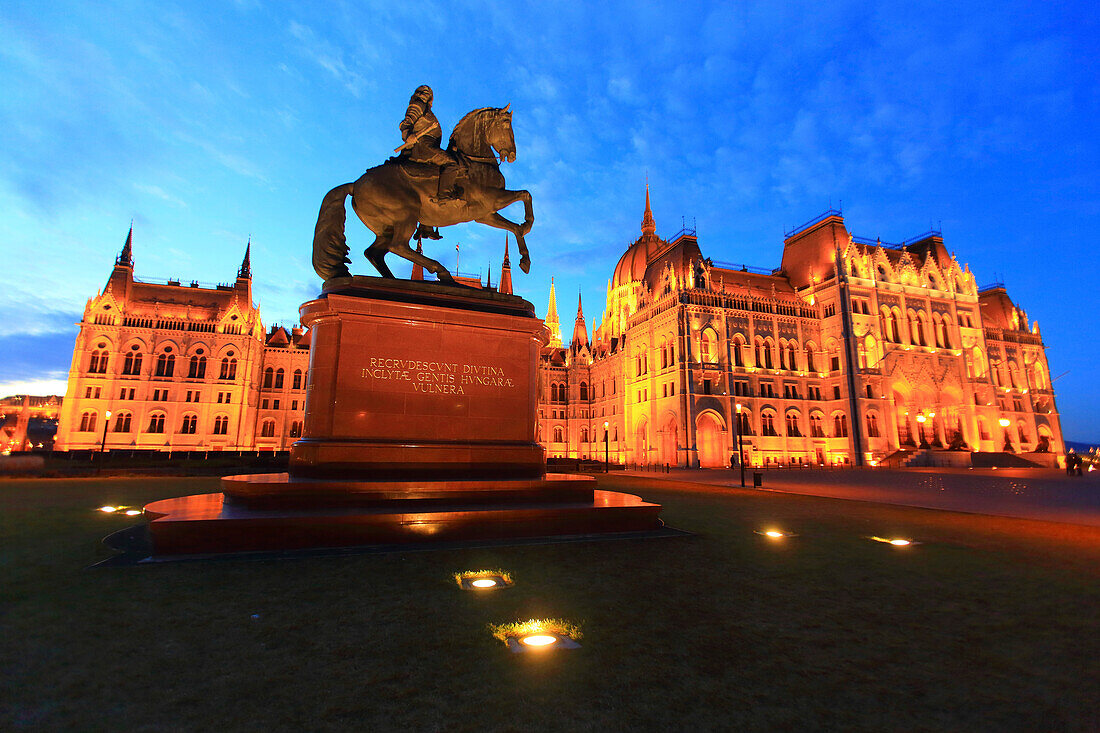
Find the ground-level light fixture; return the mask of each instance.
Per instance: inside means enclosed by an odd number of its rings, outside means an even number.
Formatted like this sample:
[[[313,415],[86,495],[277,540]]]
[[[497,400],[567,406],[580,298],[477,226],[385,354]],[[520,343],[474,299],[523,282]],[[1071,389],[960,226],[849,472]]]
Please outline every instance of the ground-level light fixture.
[[[510,573],[500,569],[491,570],[464,571],[454,573],[453,577],[458,586],[463,590],[478,591],[487,591],[510,587],[514,582]]]
[[[579,626],[566,620],[558,619],[530,619],[526,621],[496,625],[491,623],[488,628],[495,638],[505,643],[513,653],[543,652],[554,649],[575,649],[581,647],[577,642],[582,636]]]
[[[878,542],[888,544],[895,547],[904,547],[916,545],[920,543],[910,539],[902,538],[888,538],[875,536],[871,536],[869,539]]]
[[[772,540],[778,540],[798,536],[793,533],[786,532],[773,528],[765,530],[755,532]]]

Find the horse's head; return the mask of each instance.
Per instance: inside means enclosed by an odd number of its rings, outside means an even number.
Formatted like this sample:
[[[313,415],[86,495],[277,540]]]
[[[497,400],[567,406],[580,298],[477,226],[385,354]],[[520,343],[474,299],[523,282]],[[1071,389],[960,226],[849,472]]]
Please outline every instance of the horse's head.
[[[471,156],[494,156],[501,161],[514,162],[517,154],[511,122],[512,116],[509,103],[505,108],[483,108],[472,111],[463,117],[455,127],[452,133],[449,146]]]
[[[505,108],[496,108],[491,111],[491,119],[488,127],[487,138],[488,143],[495,149],[501,162],[514,162],[516,157],[516,148],[512,126],[512,113],[508,104]]]

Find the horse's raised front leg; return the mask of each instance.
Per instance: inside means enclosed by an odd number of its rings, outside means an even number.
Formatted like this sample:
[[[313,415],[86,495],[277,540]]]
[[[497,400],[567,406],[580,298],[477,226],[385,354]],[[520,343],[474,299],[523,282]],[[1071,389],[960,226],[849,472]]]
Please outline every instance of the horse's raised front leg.
[[[513,191],[502,189],[494,192],[498,195],[494,196],[492,208],[497,212],[517,201],[523,201],[525,210],[525,218],[522,224],[517,225],[520,229],[516,236],[524,236],[529,233],[534,223],[533,202],[531,195],[527,190],[519,190]]]

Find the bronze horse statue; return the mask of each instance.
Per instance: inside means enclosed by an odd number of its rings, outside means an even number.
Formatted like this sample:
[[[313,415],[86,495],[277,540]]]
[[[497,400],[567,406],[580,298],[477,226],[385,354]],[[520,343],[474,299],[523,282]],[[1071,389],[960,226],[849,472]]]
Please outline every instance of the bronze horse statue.
[[[452,276],[443,265],[411,248],[409,242],[420,224],[437,227],[472,221],[507,230],[515,236],[521,257],[519,267],[529,273],[530,260],[524,237],[531,229],[534,219],[531,194],[525,190],[512,191],[505,189],[505,181],[498,162],[514,162],[517,153],[511,123],[512,113],[506,108],[483,108],[471,111],[454,128],[447,150],[467,171],[460,202],[437,204],[431,200],[437,190],[439,166],[411,161],[402,156],[391,158],[382,165],[369,169],[356,181],[338,186],[324,196],[315,231],[312,265],[322,279],[350,276],[345,230],[345,199],[350,193],[353,209],[362,222],[376,235],[375,241],[364,252],[366,258],[383,277],[395,278],[383,259],[390,251],[435,274],[440,282],[454,283]],[[519,225],[496,213],[516,201],[524,201],[526,219]]]

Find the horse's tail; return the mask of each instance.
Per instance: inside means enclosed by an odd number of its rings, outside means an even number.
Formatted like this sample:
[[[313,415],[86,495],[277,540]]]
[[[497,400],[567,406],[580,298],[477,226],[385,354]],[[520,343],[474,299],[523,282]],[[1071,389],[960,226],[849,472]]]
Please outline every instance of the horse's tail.
[[[315,230],[313,249],[313,265],[316,272],[324,281],[334,277],[346,277],[351,275],[347,267],[350,262],[345,235],[345,223],[346,217],[345,198],[352,193],[354,183],[347,183],[333,189],[325,195],[320,210]]]

